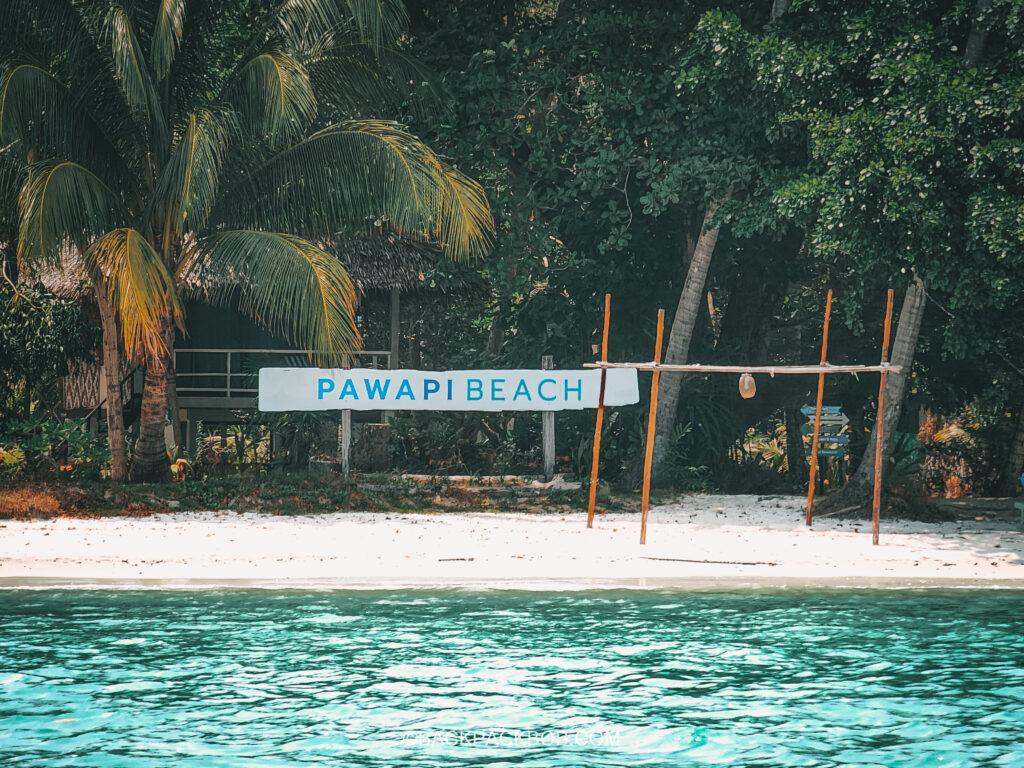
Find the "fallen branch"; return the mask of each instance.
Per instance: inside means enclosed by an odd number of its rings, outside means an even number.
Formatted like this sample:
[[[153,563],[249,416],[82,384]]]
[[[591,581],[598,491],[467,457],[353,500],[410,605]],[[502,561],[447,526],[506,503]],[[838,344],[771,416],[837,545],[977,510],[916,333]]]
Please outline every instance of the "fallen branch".
[[[665,561],[711,564],[751,565],[761,565],[776,566],[777,562],[759,561],[750,562],[738,561],[700,560],[694,559],[667,558],[661,557],[648,557],[646,556],[641,559]]]
[[[863,505],[859,504],[855,504],[838,510],[822,514],[818,514],[814,517],[817,519],[825,518],[838,515],[847,512],[862,508]]]

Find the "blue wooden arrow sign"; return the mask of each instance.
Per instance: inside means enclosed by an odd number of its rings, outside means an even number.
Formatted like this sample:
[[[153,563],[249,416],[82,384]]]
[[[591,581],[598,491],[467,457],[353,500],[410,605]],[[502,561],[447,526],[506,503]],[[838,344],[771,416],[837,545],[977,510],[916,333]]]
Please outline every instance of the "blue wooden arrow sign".
[[[819,434],[838,434],[843,430],[843,425],[823,422],[819,429]],[[800,430],[803,435],[811,435],[813,432],[813,423],[809,423],[807,424],[801,425]]]
[[[833,448],[819,448],[818,453],[819,456],[834,457],[843,457],[845,454],[843,447],[837,447]],[[809,449],[804,452],[806,457],[810,457],[810,451]]]
[[[842,406],[823,405],[821,411],[822,415],[837,415],[841,414]],[[811,405],[804,405],[800,410],[803,415],[808,416],[813,416],[815,412],[815,406]]]
[[[846,434],[818,434],[818,445],[850,445],[850,435]],[[813,435],[805,435],[803,439],[810,440]]]

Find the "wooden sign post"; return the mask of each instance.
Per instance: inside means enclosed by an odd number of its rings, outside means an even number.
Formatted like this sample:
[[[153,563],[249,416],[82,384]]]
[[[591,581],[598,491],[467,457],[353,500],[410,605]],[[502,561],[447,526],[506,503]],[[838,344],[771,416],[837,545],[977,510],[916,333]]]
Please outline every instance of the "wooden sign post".
[[[602,372],[598,405],[597,410],[589,492],[587,526],[592,529],[595,513],[601,436],[603,425],[605,391],[606,381],[606,369],[602,368]],[[601,362],[607,362],[610,313],[610,294],[606,293],[604,307],[603,333],[601,351]]]
[[[818,383],[812,441],[811,440],[812,450],[810,460],[810,477],[807,501],[806,525],[810,526],[812,522],[812,512],[817,472],[818,456],[817,450],[820,433],[821,417],[824,389],[825,374],[823,370],[818,376]],[[822,339],[822,345],[820,365],[826,365],[827,359],[828,340],[833,292],[829,289],[827,297]]]
[[[655,367],[652,374],[652,381],[645,456],[642,498],[642,513],[640,543],[645,545],[649,505],[653,454],[655,438],[660,369]],[[658,314],[654,362],[655,366],[660,365],[664,325],[664,311],[662,308]]]
[[[900,372],[901,368],[888,363],[893,291],[888,292],[881,363],[877,365],[846,364],[832,365],[827,362],[828,341],[833,291],[829,290],[827,296],[820,363],[816,365],[752,365],[661,364],[661,355],[664,327],[664,310],[659,310],[654,362],[635,362],[611,363],[607,361],[608,322],[610,297],[606,295],[604,331],[601,362],[583,364],[585,368],[596,368],[605,371],[623,369],[653,372],[645,451],[640,544],[645,544],[648,517],[659,382],[661,371],[702,374],[723,373],[746,375],[763,373],[773,377],[777,374],[803,375],[818,374],[817,398],[814,409],[813,436],[810,453],[811,465],[806,518],[807,525],[811,525],[819,443],[842,445],[848,443],[849,437],[844,434],[828,434],[823,438],[821,434],[825,374],[843,373],[855,375],[877,371],[881,373],[875,467],[875,481],[873,511],[873,543],[878,544],[878,536],[882,470],[881,456],[884,439],[884,391],[889,371]],[[593,527],[601,432],[606,395],[602,377],[601,393],[598,403],[598,416],[595,434],[587,528]],[[828,417],[830,425],[844,426],[848,420],[835,405],[836,411]],[[822,455],[831,455],[828,451],[839,451],[827,448],[821,450]],[[809,407],[804,413],[811,415]]]
[[[878,545],[879,541],[880,509],[882,486],[882,458],[884,441],[885,399],[885,391],[887,380],[887,371],[884,367],[880,374],[880,383],[877,415],[873,497],[872,512],[872,545]],[[881,364],[886,367],[888,360],[893,300],[893,290],[889,289],[887,296],[887,302],[883,333],[883,341],[881,359]]]
[[[545,482],[549,482],[554,478],[555,460],[555,412],[546,410],[542,415],[542,453],[543,473]],[[541,370],[553,370],[553,355],[543,355],[541,361]]]

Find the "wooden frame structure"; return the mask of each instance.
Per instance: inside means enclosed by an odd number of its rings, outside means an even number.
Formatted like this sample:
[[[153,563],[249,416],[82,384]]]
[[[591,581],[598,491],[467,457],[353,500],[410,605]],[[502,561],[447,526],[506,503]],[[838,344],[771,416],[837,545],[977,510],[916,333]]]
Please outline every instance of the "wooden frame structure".
[[[882,451],[885,427],[885,388],[888,372],[898,372],[902,369],[888,362],[892,315],[893,293],[891,288],[887,294],[881,355],[881,362],[877,365],[832,365],[827,362],[828,340],[833,292],[828,292],[823,330],[821,358],[819,365],[785,365],[751,366],[687,364],[678,365],[661,363],[664,325],[664,310],[659,310],[654,357],[652,362],[612,363],[607,361],[610,318],[611,294],[605,294],[603,333],[600,362],[583,364],[587,368],[599,368],[602,372],[600,393],[596,421],[588,506],[587,527],[592,529],[595,513],[601,439],[604,411],[605,371],[612,368],[625,368],[653,372],[646,441],[642,496],[640,544],[645,544],[649,508],[651,477],[660,375],[662,371],[686,373],[736,373],[741,374],[766,373],[773,377],[777,374],[818,374],[818,380],[810,466],[810,476],[805,524],[812,525],[813,502],[817,471],[817,444],[819,439],[825,375],[840,373],[852,374],[880,372],[880,382],[877,417],[872,514],[872,544],[878,545],[882,478]]]

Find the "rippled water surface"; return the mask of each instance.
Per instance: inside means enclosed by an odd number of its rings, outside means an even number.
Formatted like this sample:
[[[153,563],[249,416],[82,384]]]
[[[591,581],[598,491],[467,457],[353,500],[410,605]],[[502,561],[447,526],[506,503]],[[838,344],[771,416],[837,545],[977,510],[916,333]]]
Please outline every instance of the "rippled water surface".
[[[1024,766],[1024,595],[1020,592],[588,592],[560,593],[426,591],[395,592],[0,590],[0,766],[370,766],[967,765]]]

